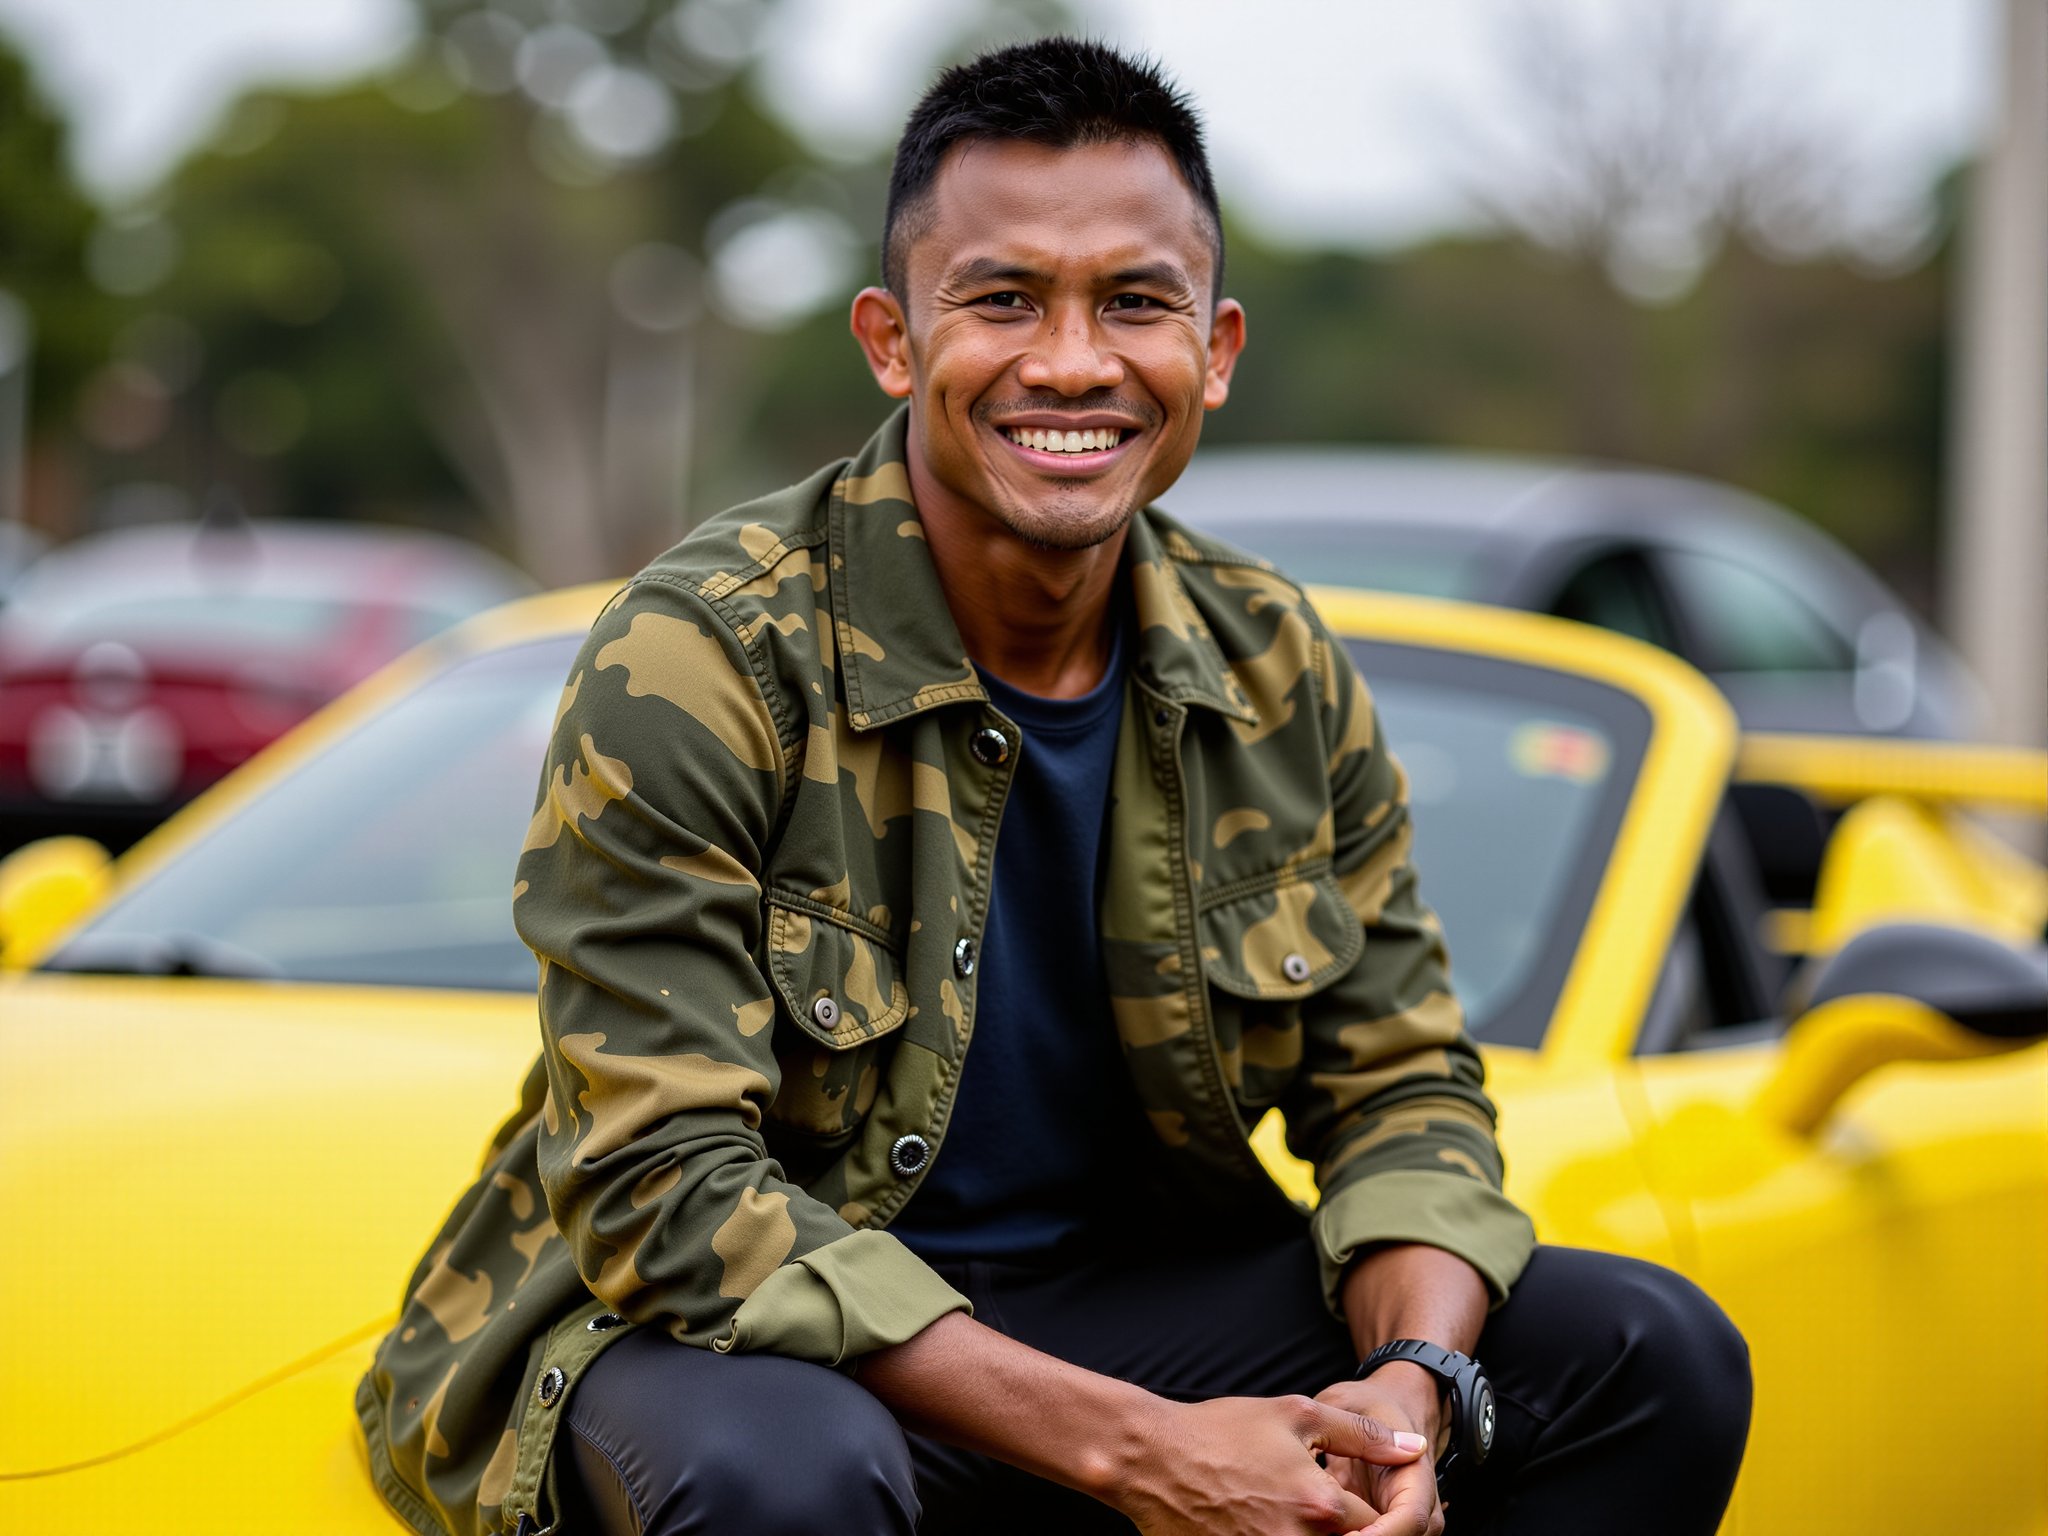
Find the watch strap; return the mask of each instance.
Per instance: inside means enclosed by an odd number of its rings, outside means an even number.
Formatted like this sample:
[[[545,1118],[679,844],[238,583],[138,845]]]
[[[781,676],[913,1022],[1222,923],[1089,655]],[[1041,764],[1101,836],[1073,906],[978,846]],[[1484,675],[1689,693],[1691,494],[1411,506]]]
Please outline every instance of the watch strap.
[[[1436,1470],[1441,1489],[1455,1469],[1474,1467],[1484,1462],[1493,1445],[1497,1413],[1493,1391],[1478,1360],[1422,1339],[1399,1339],[1378,1346],[1361,1365],[1355,1379],[1363,1379],[1394,1360],[1415,1364],[1437,1378],[1443,1387],[1450,1420],[1450,1433],[1446,1453],[1437,1461]]]
[[[1452,1384],[1458,1371],[1464,1366],[1473,1362],[1465,1355],[1420,1339],[1399,1339],[1381,1345],[1368,1356],[1359,1369],[1358,1379],[1362,1379],[1391,1361],[1401,1360],[1418,1365],[1437,1377],[1447,1390]]]

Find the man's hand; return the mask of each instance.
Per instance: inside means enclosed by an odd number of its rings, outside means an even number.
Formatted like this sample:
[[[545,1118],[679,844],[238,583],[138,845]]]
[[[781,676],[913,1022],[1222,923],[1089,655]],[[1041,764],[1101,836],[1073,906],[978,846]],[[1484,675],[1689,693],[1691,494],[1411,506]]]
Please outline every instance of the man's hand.
[[[1300,1536],[1375,1528],[1380,1509],[1317,1461],[1325,1457],[1332,1468],[1404,1469],[1420,1461],[1427,1473],[1426,1440],[1418,1433],[1327,1403],[1299,1397],[1227,1398],[1192,1404],[1162,1402],[1143,1457],[1109,1500],[1150,1536]]]
[[[1434,1247],[1391,1244],[1359,1259],[1345,1275],[1340,1298],[1360,1359],[1380,1344],[1396,1338],[1423,1338],[1470,1355],[1484,1323],[1487,1296],[1483,1280],[1467,1262]],[[1363,1381],[1344,1381],[1321,1392],[1317,1400],[1426,1437],[1433,1454],[1401,1466],[1331,1461],[1331,1469],[1348,1489],[1371,1503],[1379,1515],[1364,1536],[1436,1536],[1444,1527],[1435,1481],[1435,1460],[1444,1453],[1447,1425],[1440,1382],[1430,1373],[1407,1361],[1389,1361]]]
[[[1370,1526],[1379,1512],[1318,1462],[1376,1467],[1413,1462],[1428,1451],[1422,1435],[1304,1397],[1236,1398],[1184,1405],[1040,1353],[957,1312],[940,1318],[910,1340],[864,1357],[858,1379],[909,1428],[987,1454],[1111,1504],[1153,1536],[1324,1536]]]
[[[1445,1527],[1435,1479],[1435,1458],[1442,1453],[1445,1430],[1438,1385],[1429,1374],[1402,1362],[1392,1362],[1363,1381],[1343,1381],[1318,1394],[1316,1401],[1380,1423],[1395,1431],[1419,1434],[1431,1445],[1431,1453],[1402,1464],[1388,1465],[1352,1458],[1328,1457],[1328,1470],[1347,1489],[1366,1501],[1379,1515],[1361,1536],[1439,1536]]]

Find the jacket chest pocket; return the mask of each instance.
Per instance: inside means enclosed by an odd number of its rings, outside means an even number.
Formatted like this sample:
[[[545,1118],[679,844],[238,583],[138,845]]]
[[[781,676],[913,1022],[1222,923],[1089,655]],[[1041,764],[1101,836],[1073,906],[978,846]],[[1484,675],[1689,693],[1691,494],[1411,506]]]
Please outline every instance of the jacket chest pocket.
[[[1198,920],[1204,976],[1211,990],[1211,1011],[1221,1065],[1229,1087],[1248,1105],[1272,1103],[1292,1079],[1302,1060],[1301,1002],[1349,971],[1362,954],[1365,940],[1359,919],[1327,871],[1304,876],[1285,871],[1275,882],[1242,882],[1203,904]]]
[[[768,897],[767,960],[783,1014],[775,1048],[782,1079],[768,1116],[776,1125],[813,1137],[833,1137],[858,1125],[873,1102],[891,1035],[908,1017],[909,999],[896,952],[881,932],[847,917],[785,902],[772,892]]]

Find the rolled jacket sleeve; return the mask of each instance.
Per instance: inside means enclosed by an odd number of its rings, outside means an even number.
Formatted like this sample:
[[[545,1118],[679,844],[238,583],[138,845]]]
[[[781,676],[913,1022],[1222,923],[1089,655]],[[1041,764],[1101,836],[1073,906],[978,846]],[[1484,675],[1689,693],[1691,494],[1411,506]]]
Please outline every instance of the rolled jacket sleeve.
[[[560,703],[542,788],[517,871],[515,924],[541,962],[540,1007],[546,1088],[538,1150],[539,1170],[552,1215],[590,1289],[620,1316],[661,1327],[683,1342],[731,1350],[761,1349],[834,1364],[906,1338],[966,1302],[892,1236],[856,1228],[785,1177],[762,1139],[763,1116],[778,1091],[774,991],[756,958],[763,948],[762,870],[788,773],[784,735],[739,638],[706,598],[676,581],[646,576],[625,589],[601,615],[577,658]]]
[[[1484,1278],[1494,1305],[1503,1300],[1534,1248],[1534,1232],[1527,1217],[1501,1193],[1503,1169],[1482,1065],[1452,987],[1441,927],[1418,894],[1404,774],[1383,740],[1370,695],[1340,644],[1331,638],[1328,734],[1334,834],[1333,872],[1366,937],[1361,957],[1344,976],[1305,1002],[1303,1067],[1283,1102],[1291,1151],[1314,1166],[1321,1195],[1313,1223],[1328,1298],[1335,1311],[1343,1271],[1360,1252],[1384,1243],[1426,1243],[1464,1258]]]

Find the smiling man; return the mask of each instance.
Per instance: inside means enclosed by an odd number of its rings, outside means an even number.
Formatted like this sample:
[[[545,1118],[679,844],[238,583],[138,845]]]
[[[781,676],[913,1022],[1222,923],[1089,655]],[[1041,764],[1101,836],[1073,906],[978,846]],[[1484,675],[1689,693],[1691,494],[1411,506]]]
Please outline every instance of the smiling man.
[[[1711,1532],[1733,1486],[1749,1393],[1742,1341],[1696,1288],[1651,1265],[1535,1245],[1526,1219],[1503,1196],[1491,1105],[1412,866],[1404,783],[1361,682],[1296,585],[1152,511],[1228,394],[1246,317],[1222,292],[1222,226],[1196,120],[1157,71],[1094,45],[1059,38],[988,55],[939,79],[907,124],[891,181],[883,286],[854,299],[851,327],[883,392],[905,403],[857,456],[708,524],[625,586],[599,619],[567,682],[513,908],[541,963],[542,1054],[482,1173],[431,1245],[359,1397],[373,1469],[395,1510],[421,1532],[1145,1531],[1225,1535],[1442,1530],[1527,1532]],[[1246,1143],[1246,1127],[1277,1105],[1322,1191],[1312,1217],[1280,1196]]]

